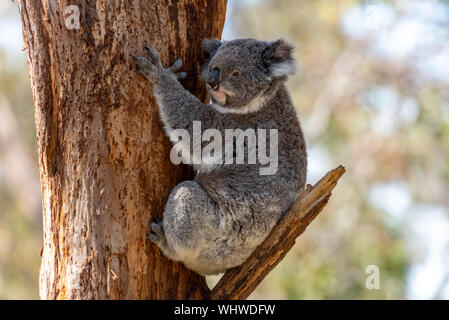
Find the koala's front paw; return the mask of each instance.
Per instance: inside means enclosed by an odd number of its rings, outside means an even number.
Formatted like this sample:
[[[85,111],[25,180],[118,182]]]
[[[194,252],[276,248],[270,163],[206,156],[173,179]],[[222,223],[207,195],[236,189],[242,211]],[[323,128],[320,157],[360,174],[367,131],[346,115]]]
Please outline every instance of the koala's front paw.
[[[182,65],[181,59],[177,59],[170,68],[166,69],[163,68],[160,59],[160,57],[157,51],[151,47],[145,46],[144,48],[147,53],[149,60],[144,57],[133,57],[136,63],[136,67],[150,82],[155,83],[159,79],[161,72],[169,72],[174,74],[177,79],[181,79],[185,78],[187,74],[186,72],[176,73]]]
[[[143,48],[146,50],[150,60],[149,60],[144,57],[133,57],[136,63],[136,67],[150,82],[155,83],[158,78],[160,73],[163,69],[160,60],[159,55],[156,50],[146,46]]]

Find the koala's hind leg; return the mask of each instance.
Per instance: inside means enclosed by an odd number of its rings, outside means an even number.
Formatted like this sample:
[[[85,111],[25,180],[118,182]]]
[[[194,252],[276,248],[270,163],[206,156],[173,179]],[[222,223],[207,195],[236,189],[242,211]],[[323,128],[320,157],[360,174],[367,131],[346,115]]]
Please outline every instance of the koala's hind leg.
[[[218,211],[218,205],[212,200],[204,189],[196,181],[185,181],[174,188],[171,193],[167,202],[162,222],[152,222],[151,227],[150,240],[157,244],[164,254],[173,260],[182,261],[188,266],[192,267],[195,263],[195,259],[199,257],[206,246],[210,246],[213,239],[216,235],[219,228],[220,222]]]

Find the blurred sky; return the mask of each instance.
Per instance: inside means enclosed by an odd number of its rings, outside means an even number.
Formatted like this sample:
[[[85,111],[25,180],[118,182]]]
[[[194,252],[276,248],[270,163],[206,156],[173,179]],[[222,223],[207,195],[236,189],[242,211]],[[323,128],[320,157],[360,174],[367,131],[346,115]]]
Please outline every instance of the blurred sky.
[[[370,54],[398,62],[406,58],[415,60],[415,71],[422,74],[427,80],[449,86],[449,6],[441,1],[408,1],[396,1],[400,14],[390,6],[379,1],[366,1],[364,5],[356,4],[342,16],[340,27],[349,39],[369,39]],[[436,294],[449,300],[449,287],[448,264],[449,225],[447,206],[414,203],[411,191],[405,181],[397,180],[374,184],[367,195],[371,204],[387,213],[391,224],[402,225],[408,230],[407,245],[415,251],[425,252],[425,257],[414,262],[409,269],[407,281],[407,298],[416,299],[425,299],[434,298]],[[398,123],[414,122],[419,113],[418,103],[412,98],[400,99],[397,93],[388,86],[379,86],[374,88],[366,95],[357,98],[370,103],[362,104],[375,109],[377,116],[373,119],[372,128],[379,134],[394,134],[398,127]],[[8,53],[8,59],[25,62],[26,56],[21,50],[23,44],[20,22],[17,14],[0,16],[0,47]],[[332,167],[333,162],[326,148],[317,142],[309,147],[309,183],[314,182]],[[263,0],[228,0],[228,13],[223,34],[223,39],[233,39],[236,35],[244,36],[244,31],[233,28],[236,22],[232,14],[237,7],[254,5]],[[9,1],[1,1],[0,7],[12,6]],[[449,104],[442,106],[449,116]]]

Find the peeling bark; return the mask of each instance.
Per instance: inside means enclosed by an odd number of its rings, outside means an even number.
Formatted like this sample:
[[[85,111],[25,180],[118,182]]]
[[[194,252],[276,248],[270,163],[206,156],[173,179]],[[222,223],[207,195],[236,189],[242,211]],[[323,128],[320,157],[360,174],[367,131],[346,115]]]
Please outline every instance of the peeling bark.
[[[28,50],[28,64],[34,103],[43,205],[44,238],[40,280],[40,296],[44,299],[172,299],[203,298],[209,294],[204,278],[165,258],[156,247],[148,241],[146,234],[151,216],[161,217],[166,200],[172,188],[181,181],[191,177],[191,170],[171,163],[169,159],[170,143],[163,132],[150,86],[134,69],[133,55],[142,56],[145,43],[157,49],[166,65],[181,57],[185,63],[183,68],[189,75],[184,82],[185,87],[200,98],[205,99],[204,85],[198,79],[198,63],[201,59],[200,44],[203,38],[220,37],[225,18],[226,0],[193,0],[114,1],[18,0],[26,46]],[[67,29],[65,22],[68,15],[65,10],[71,4],[79,5],[80,12],[80,29]]]

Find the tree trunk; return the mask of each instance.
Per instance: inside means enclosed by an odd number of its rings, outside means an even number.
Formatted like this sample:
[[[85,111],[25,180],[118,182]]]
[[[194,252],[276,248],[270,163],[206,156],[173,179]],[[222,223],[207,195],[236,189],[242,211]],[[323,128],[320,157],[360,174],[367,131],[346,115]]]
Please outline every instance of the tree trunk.
[[[205,90],[198,78],[198,64],[201,60],[201,42],[203,38],[220,37],[225,18],[226,0],[161,0],[145,1],[77,0],[18,0],[26,46],[28,50],[28,63],[34,102],[43,204],[44,235],[40,276],[40,294],[43,299],[172,299],[203,298],[209,294],[204,278],[165,258],[146,236],[152,216],[161,216],[170,191],[177,183],[191,176],[191,171],[185,167],[175,166],[170,162],[169,153],[171,146],[163,132],[150,86],[135,69],[132,55],[144,56],[143,45],[148,44],[158,49],[165,65],[180,57],[184,62],[183,70],[190,74],[182,84],[199,98],[205,98]],[[73,4],[79,6],[79,28],[72,29],[77,13],[67,6]]]

